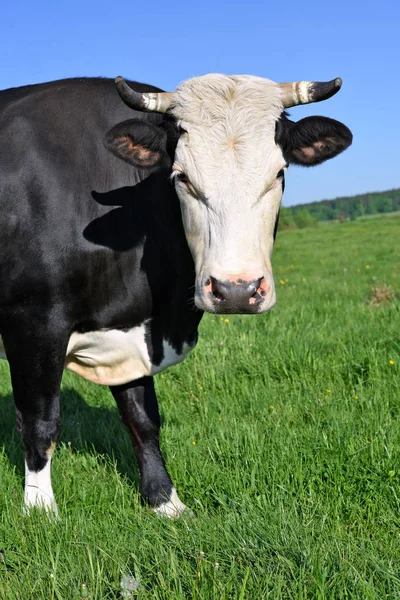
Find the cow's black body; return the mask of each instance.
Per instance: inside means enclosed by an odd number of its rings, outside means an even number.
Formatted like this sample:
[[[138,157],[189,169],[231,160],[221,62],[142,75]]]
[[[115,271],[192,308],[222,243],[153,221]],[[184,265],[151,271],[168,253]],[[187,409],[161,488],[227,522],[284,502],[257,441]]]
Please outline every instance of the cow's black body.
[[[131,328],[151,318],[151,331],[146,340],[152,362],[159,365],[163,357],[162,339],[166,337],[179,354],[184,342],[194,343],[201,312],[193,306],[194,267],[183,231],[178,200],[168,177],[169,169],[140,170],[120,160],[105,149],[103,142],[106,132],[117,123],[133,117],[158,124],[164,119],[160,114],[134,113],[122,103],[110,79],[74,79],[3,91],[0,96],[0,331],[10,365],[19,426],[29,470],[40,470],[46,462],[48,451],[58,434],[58,395],[67,344],[72,332]],[[158,448],[158,409],[151,378],[144,378],[133,383],[113,388],[120,411],[132,437],[141,469],[143,491],[153,505],[169,497],[171,485]],[[158,91],[150,86],[132,84],[139,91]]]

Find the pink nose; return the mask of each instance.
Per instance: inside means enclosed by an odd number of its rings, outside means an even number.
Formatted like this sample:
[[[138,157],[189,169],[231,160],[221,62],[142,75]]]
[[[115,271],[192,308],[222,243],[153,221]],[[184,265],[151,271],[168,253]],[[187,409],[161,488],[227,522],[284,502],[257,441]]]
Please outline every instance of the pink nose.
[[[245,279],[241,276],[237,277],[230,277],[222,281],[210,276],[205,285],[206,290],[217,312],[226,313],[254,313],[258,311],[258,307],[261,303],[269,290],[269,286],[263,276],[255,279]]]

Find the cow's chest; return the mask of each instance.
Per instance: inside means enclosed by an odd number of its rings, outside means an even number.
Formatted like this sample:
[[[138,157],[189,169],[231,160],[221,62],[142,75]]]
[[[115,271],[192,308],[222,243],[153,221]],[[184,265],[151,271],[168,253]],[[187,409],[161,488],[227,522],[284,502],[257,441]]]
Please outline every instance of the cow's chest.
[[[139,378],[156,374],[166,368],[183,360],[196,343],[183,343],[180,353],[166,340],[162,340],[162,357],[158,364],[153,364],[146,338],[148,324],[143,324],[128,330],[105,330],[83,333],[73,333],[69,341],[66,355],[65,368],[88,380],[99,384],[110,385],[120,385]],[[0,357],[6,358],[3,347],[0,337]]]

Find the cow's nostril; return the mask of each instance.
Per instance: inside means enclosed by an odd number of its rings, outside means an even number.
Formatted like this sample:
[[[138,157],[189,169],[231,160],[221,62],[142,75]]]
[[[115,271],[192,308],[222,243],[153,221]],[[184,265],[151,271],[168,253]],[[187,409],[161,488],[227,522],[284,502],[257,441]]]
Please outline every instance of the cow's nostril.
[[[215,290],[212,291],[213,295],[217,300],[222,301],[224,300],[224,296],[219,292]]]
[[[212,277],[210,277],[211,283],[211,291],[213,296],[217,301],[221,302],[225,300],[225,296],[223,292],[225,291],[226,293],[226,286],[221,282]]]
[[[252,281],[249,287],[252,289],[254,289],[254,292],[252,296],[250,297],[254,298],[257,297],[260,292],[261,283],[264,278],[262,277],[261,277],[257,280]]]

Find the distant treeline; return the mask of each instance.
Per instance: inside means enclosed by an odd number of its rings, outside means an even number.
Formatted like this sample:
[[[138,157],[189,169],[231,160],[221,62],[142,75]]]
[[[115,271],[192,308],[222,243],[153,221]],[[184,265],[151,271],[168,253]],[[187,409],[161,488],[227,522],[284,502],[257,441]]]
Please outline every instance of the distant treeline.
[[[302,204],[290,207],[282,207],[281,210],[279,226],[281,229],[298,228],[302,228],[317,225],[318,221],[353,220],[368,215],[400,211],[400,189],[394,189],[383,192],[376,192],[347,197],[342,197],[331,200],[324,200],[307,204]]]

